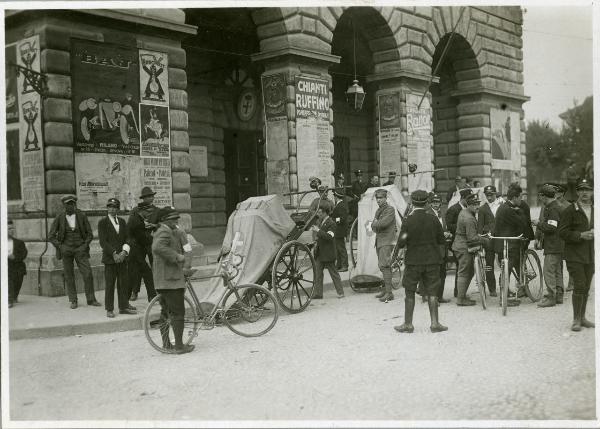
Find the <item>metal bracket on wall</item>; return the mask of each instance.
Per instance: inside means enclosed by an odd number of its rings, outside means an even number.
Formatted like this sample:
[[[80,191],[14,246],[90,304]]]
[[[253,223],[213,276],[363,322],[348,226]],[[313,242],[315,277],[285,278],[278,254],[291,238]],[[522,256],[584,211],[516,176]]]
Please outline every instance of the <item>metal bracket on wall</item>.
[[[48,94],[48,90],[47,75],[24,67],[17,64],[11,63],[10,65],[16,68],[17,76],[22,73],[26,82],[44,99]]]

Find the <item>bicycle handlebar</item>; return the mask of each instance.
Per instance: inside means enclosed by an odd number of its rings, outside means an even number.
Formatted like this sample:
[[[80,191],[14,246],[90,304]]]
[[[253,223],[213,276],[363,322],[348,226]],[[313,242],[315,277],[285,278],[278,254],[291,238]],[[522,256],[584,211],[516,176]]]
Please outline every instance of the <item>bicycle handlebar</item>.
[[[520,240],[524,238],[522,233],[519,236],[513,237],[502,237],[492,236],[492,235],[488,233],[487,235],[483,235],[491,239],[511,240]]]

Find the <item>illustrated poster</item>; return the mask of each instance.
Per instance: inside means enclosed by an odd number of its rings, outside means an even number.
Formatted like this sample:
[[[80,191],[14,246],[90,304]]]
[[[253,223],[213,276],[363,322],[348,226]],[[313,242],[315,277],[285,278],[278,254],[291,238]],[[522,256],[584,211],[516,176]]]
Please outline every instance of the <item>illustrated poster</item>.
[[[387,177],[389,173],[393,171],[399,173],[401,164],[401,147],[400,106],[400,94],[397,92],[389,94],[383,94],[378,96],[379,114],[379,173],[380,177]]]
[[[6,123],[14,123],[19,121],[19,112],[17,86],[17,75],[15,66],[13,65],[17,63],[17,49],[16,44],[12,44],[5,47],[5,70],[6,92]]]
[[[148,104],[140,104],[140,118],[139,122],[141,125],[141,144],[140,155],[143,157],[170,157],[170,135],[169,108],[165,106],[160,106]]]
[[[140,95],[142,102],[168,106],[169,102],[168,65],[168,57],[167,53],[144,50],[139,50]]]
[[[511,170],[520,172],[521,168],[520,139],[520,120],[519,113],[495,108],[490,108],[491,136],[492,169],[497,170]]]

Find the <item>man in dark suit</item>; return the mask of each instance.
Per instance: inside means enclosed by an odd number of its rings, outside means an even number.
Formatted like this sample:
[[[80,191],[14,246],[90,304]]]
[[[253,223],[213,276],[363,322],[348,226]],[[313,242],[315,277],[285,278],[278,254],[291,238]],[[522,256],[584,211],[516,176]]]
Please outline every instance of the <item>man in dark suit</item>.
[[[478,234],[485,235],[494,231],[496,213],[503,201],[497,197],[497,191],[495,187],[490,185],[484,187],[484,192],[487,202],[485,203],[479,208],[477,224],[478,228]],[[495,256],[494,247],[492,241],[486,241],[485,248],[485,254],[486,266],[491,269],[486,270],[486,281],[491,297],[497,297],[496,286],[496,281],[494,272]]]
[[[456,232],[457,223],[459,214],[463,209],[467,207],[466,201],[468,196],[472,194],[473,192],[471,188],[462,188],[459,192],[460,196],[460,200],[455,204],[451,206],[447,209],[445,217],[447,229],[452,235],[449,241],[449,247],[451,248],[453,243]],[[454,289],[453,293],[456,298],[458,294],[457,283],[457,275],[455,275]],[[458,260],[455,254],[455,258],[457,269],[458,267]],[[460,177],[457,177],[458,180]]]
[[[358,214],[358,203],[362,195],[368,187],[363,181],[363,171],[359,169],[354,171],[355,176],[356,180],[352,182],[351,193],[352,200],[349,206],[349,210],[353,218],[357,218]]]
[[[104,272],[105,276],[105,308],[107,312],[107,317],[111,318],[115,317],[114,312],[114,290],[116,281],[119,312],[121,314],[136,314],[135,308],[129,304],[129,293],[127,271],[127,258],[131,249],[127,242],[128,236],[127,225],[124,219],[116,216],[121,204],[117,198],[110,198],[107,203],[107,216],[101,219],[98,224],[98,230],[99,242],[102,249],[102,262],[105,266]]]
[[[594,328],[595,324],[585,318],[586,307],[591,283],[594,272],[594,227],[593,188],[591,183],[584,179],[575,188],[579,199],[561,213],[558,229],[560,238],[564,239],[564,255],[569,273],[574,282],[574,289],[572,298],[573,312],[573,322],[571,330],[580,331],[582,327],[589,328]]]
[[[381,301],[386,303],[394,299],[392,291],[392,269],[391,267],[393,250],[396,243],[396,233],[397,229],[394,208],[387,203],[387,191],[383,189],[379,189],[375,191],[375,196],[378,207],[373,220],[367,222],[367,227],[376,233],[376,240],[375,245],[378,257],[378,266],[382,273],[384,284],[384,288],[382,292],[376,296]]]
[[[406,292],[404,321],[402,325],[393,327],[397,331],[403,333],[412,333],[414,328],[412,323],[415,303],[415,293],[420,282],[424,293],[428,296],[428,303],[431,320],[430,332],[445,332],[448,328],[439,323],[437,295],[440,287],[439,265],[442,263],[441,246],[446,244],[442,227],[438,219],[424,209],[428,199],[428,192],[419,189],[411,194],[411,201],[414,207],[413,212],[403,222],[400,230],[399,243],[400,248],[406,246],[406,250],[404,262],[406,266],[402,284]]]
[[[331,217],[336,224],[335,235],[336,255],[337,253],[336,267],[339,272],[346,272],[348,269],[348,256],[346,248],[346,242],[345,238],[348,231],[348,209],[344,199],[343,190],[337,188],[334,192],[335,206],[331,214]]]
[[[336,224],[330,217],[331,208],[329,204],[321,203],[317,210],[317,223],[311,227],[313,238],[317,242],[314,253],[316,268],[315,266],[314,292],[313,299],[323,299],[323,272],[326,267],[334,284],[338,298],[344,298],[344,292],[340,276],[335,266],[336,256],[336,250],[334,238],[335,234]]]
[[[48,237],[57,250],[57,260],[62,258],[67,291],[72,310],[78,307],[77,293],[74,276],[74,261],[77,262],[79,270],[83,277],[87,304],[91,306],[102,306],[95,298],[92,272],[89,260],[89,245],[93,238],[92,230],[86,215],[76,208],[77,197],[69,194],[61,198],[65,211],[57,216],[53,222]]]
[[[15,227],[13,221],[9,218],[7,231],[8,237],[8,246],[7,250],[8,260],[8,307],[12,308],[14,303],[18,302],[18,296],[23,282],[23,278],[26,274],[26,266],[24,261],[27,256],[28,252],[24,242],[14,237]]]
[[[131,247],[131,251],[128,260],[129,291],[131,300],[136,301],[141,285],[141,279],[143,278],[147,293],[148,303],[156,294],[151,267],[153,263],[152,244],[152,232],[156,229],[158,222],[158,208],[153,204],[155,192],[149,187],[143,187],[140,197],[143,201],[131,210],[127,226],[129,236],[128,241]],[[149,263],[145,261],[147,256]]]
[[[426,211],[436,217],[442,227],[444,233],[445,241],[443,245],[440,245],[440,252],[442,257],[442,261],[439,272],[440,280],[440,286],[436,295],[438,299],[438,303],[447,303],[451,301],[443,298],[446,275],[447,251],[447,244],[449,239],[451,239],[452,235],[447,229],[445,219],[445,214],[442,210],[441,206],[442,202],[441,197],[437,194],[434,193],[430,195],[430,203]]]

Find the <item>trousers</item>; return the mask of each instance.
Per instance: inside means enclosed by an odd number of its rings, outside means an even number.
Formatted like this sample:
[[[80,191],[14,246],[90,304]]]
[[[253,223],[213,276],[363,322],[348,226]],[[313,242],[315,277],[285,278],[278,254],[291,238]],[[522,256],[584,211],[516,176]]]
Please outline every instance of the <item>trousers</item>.
[[[563,293],[564,289],[562,259],[562,254],[545,254],[544,259],[543,274],[547,289],[553,297],[557,293]]]
[[[457,278],[458,298],[464,298],[474,274],[474,259],[473,255],[467,252],[455,251],[458,263],[457,272]]]
[[[159,289],[161,306],[161,318],[165,319],[170,318],[175,340],[175,346],[182,346],[182,340],[184,328],[185,307],[184,296],[186,290],[182,288],[180,289]],[[164,339],[168,339],[168,331],[166,332],[160,332]]]
[[[130,296],[132,292],[139,293],[141,286],[141,279],[143,278],[147,293],[148,302],[156,296],[156,292],[151,268],[152,260],[152,253],[145,248],[136,244],[131,245],[128,261],[128,266],[129,282],[128,293]],[[146,254],[150,262],[150,266],[146,261]]]
[[[335,288],[338,295],[343,295],[344,293],[341,278],[335,266],[335,261],[321,261],[317,258],[315,261],[315,274],[314,285],[315,289],[314,294],[316,296],[323,296],[323,275],[324,269],[327,269],[332,279]]]
[[[83,250],[77,250],[68,246],[63,246],[61,250],[63,263],[64,275],[68,297],[70,302],[76,303],[78,301],[74,275],[74,261],[76,262],[83,279],[86,298],[88,304],[92,302],[96,301],[94,290],[93,279],[88,253]]]
[[[575,262],[567,261],[567,267],[570,277],[573,278],[574,286],[574,294],[588,295],[594,273],[594,263],[586,264]]]
[[[337,254],[336,264],[336,268],[341,269],[348,269],[348,256],[346,248],[345,237],[335,237],[336,254]]]
[[[113,264],[105,264],[104,272],[105,278],[105,309],[108,311],[114,311],[114,299],[115,283],[116,283],[118,306],[120,311],[126,309],[129,305],[129,291],[127,273],[128,269],[126,261],[125,263]]]

